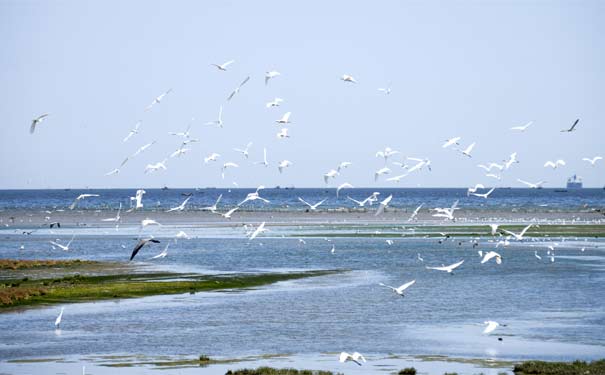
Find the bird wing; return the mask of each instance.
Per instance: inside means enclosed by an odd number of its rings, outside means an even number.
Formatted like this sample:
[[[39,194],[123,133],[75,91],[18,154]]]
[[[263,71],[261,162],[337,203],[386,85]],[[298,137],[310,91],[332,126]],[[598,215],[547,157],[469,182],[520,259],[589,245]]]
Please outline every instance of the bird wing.
[[[241,87],[249,81],[250,77],[249,75],[248,77],[247,77],[240,83],[239,87]]]
[[[148,241],[149,240],[140,240],[134,248],[131,254],[130,261],[136,256],[139,251]]]
[[[531,224],[527,226],[521,231],[520,236],[523,236],[530,228],[531,226],[532,228],[533,224]]]
[[[464,263],[464,260],[462,260],[458,262],[447,267],[445,268],[448,268],[452,270],[455,269]]]
[[[401,293],[408,288],[414,284],[415,284],[416,280],[413,280],[409,282],[402,285],[398,288],[395,290],[399,293]]]

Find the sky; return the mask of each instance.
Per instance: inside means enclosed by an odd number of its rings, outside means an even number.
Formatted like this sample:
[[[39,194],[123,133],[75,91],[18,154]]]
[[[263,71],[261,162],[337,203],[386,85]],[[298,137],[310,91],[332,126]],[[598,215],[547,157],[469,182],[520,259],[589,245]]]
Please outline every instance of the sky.
[[[0,1],[0,119],[0,189],[39,188],[234,187],[274,186],[325,187],[323,175],[344,160],[354,163],[329,184],[334,187],[347,181],[357,187],[466,187],[481,183],[488,186],[523,186],[516,180],[547,181],[544,187],[562,187],[569,176],[579,174],[588,188],[605,186],[605,164],[602,160],[592,167],[581,158],[605,155],[605,1],[199,1]],[[390,163],[408,157],[430,158],[432,169],[412,173],[397,183],[374,179],[374,172],[384,166],[384,160],[374,155],[387,146],[401,153],[389,159],[390,177],[405,174],[405,170]],[[200,140],[187,146],[191,150],[180,157],[168,158],[166,170],[145,174],[145,166],[163,160],[180,146],[182,138],[167,133],[184,131],[191,123],[190,136]],[[501,181],[487,176],[478,164],[505,160],[516,151],[519,162],[503,173]],[[280,127],[274,122],[286,112],[292,112],[288,139],[277,139]],[[157,143],[125,164],[117,175],[104,176],[142,146],[153,141]],[[567,165],[555,170],[543,167],[546,160],[564,159]],[[251,79],[230,102],[225,98],[248,75]],[[51,114],[30,134],[31,120],[44,113]],[[442,149],[444,140],[460,135],[460,146]],[[204,125],[217,118],[222,104],[224,128]],[[267,109],[264,104],[276,97],[285,99],[280,107]],[[140,132],[124,143],[123,139],[140,119]],[[243,148],[252,141],[248,161],[232,148]],[[264,74],[271,69],[282,74],[265,85]],[[471,158],[455,150],[475,142]],[[221,164],[230,161],[239,164],[221,177]],[[221,155],[217,162],[204,164],[203,158],[214,151]],[[226,72],[209,65],[234,59]],[[277,162],[289,159],[294,164],[279,174]],[[145,111],[154,98],[172,88],[160,103]],[[266,146],[270,166],[257,165]],[[356,77],[357,85],[339,80],[344,73]],[[579,117],[577,132],[561,133]],[[523,134],[509,128],[534,122]],[[388,96],[376,89],[389,86],[392,90]]]

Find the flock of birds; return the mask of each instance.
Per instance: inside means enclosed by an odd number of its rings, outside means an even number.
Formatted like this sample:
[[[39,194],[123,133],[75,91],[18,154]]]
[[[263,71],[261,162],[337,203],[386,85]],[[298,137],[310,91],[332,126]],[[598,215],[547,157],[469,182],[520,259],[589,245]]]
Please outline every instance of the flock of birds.
[[[388,146],[375,152],[375,157],[383,160],[384,164],[373,173],[375,182],[383,178],[387,181],[397,183],[411,174],[426,170],[431,172],[431,160],[424,157],[405,157],[398,162],[392,159],[403,153]],[[167,169],[168,161],[180,157],[190,151],[190,145],[200,141],[191,135],[191,122],[184,131],[170,132],[169,135],[180,138],[180,146],[164,159],[145,165],[144,173],[155,173]],[[264,186],[260,186],[253,192],[248,194],[242,202],[222,212],[218,212],[222,196],[218,196],[214,204],[203,209],[229,219],[243,205],[249,202],[260,201],[269,204],[269,200],[261,196]],[[507,171],[519,162],[516,151],[500,162],[479,163],[477,167],[483,169],[486,177],[501,180],[503,171]],[[376,216],[381,215],[393,200],[393,194],[379,201],[380,192],[375,192],[361,200],[349,196],[345,197],[357,207],[371,206],[378,201],[378,207],[375,212]],[[511,240],[523,241],[527,232],[533,224],[526,226],[520,233],[499,229],[497,224],[490,224],[491,234],[503,238],[496,242],[496,248],[509,245]],[[448,139],[441,145],[442,149],[451,149],[465,158],[472,158],[476,142],[461,145],[462,137],[457,136]],[[458,200],[449,207],[434,207],[432,217],[454,222],[458,204]],[[324,183],[328,185],[354,163],[344,161],[322,174]],[[291,122],[292,112],[286,112],[274,122],[280,127],[275,138],[282,139],[290,138],[288,126]],[[153,141],[138,148],[123,160],[119,166],[110,171],[105,175],[117,175],[127,163],[153,146],[157,141]],[[467,195],[482,199],[489,199],[497,187],[488,188],[482,184],[476,184],[467,190]],[[496,250],[484,251],[479,250],[482,265],[492,260],[499,265],[504,259]],[[146,190],[140,189],[130,198],[131,206],[128,212],[144,209],[143,198]],[[138,242],[131,251],[130,261],[145,247],[160,241],[152,237],[143,238],[139,237]],[[246,226],[248,240],[252,241],[269,230],[264,221],[256,227]],[[397,287],[380,283],[380,286],[387,288],[397,295],[403,297],[408,289],[415,284],[417,280],[410,280]],[[367,361],[358,351],[351,354],[342,351],[339,357],[340,362],[351,361],[359,365]],[[455,270],[464,264],[464,259],[450,265],[434,266],[426,266],[426,269],[440,271],[453,275]],[[314,203],[298,196],[298,201],[309,211],[315,211],[329,199],[327,197]],[[248,76],[225,97],[227,103],[235,99],[252,77]],[[244,146],[234,147],[233,151],[241,155],[244,161],[249,161],[253,143],[249,142]],[[232,169],[241,167],[238,161],[225,161],[220,169],[223,180]],[[142,122],[138,121],[123,139],[124,144],[140,134]],[[205,125],[223,128],[223,106],[220,105],[216,119],[205,123]],[[167,90],[152,101],[145,111],[149,111],[156,106],[162,103],[173,90]],[[277,170],[281,174],[294,165],[292,161],[285,159],[275,163]],[[503,324],[490,320],[485,322],[483,333],[490,334]],[[68,208],[74,210],[82,200],[100,196],[97,194],[80,194]],[[563,159],[545,161],[544,167],[556,169],[567,165]],[[32,134],[50,114],[43,114],[32,121],[30,128]],[[282,74],[272,69],[264,74],[265,86]],[[215,163],[223,156],[213,151],[204,158],[204,164]],[[185,210],[192,197],[188,196],[180,205],[171,208],[166,212],[179,212]],[[211,64],[220,72],[226,72],[235,61],[231,60],[220,64]],[[68,252],[75,237],[65,244],[52,240],[51,245]],[[530,188],[541,188],[546,181],[529,182],[522,179],[516,180]],[[284,99],[277,97],[266,103],[266,108],[277,108],[283,104]],[[273,163],[268,162],[267,148],[263,148],[263,159],[252,164],[268,167]],[[101,221],[116,223],[116,230],[121,220],[121,203],[117,215]],[[533,122],[510,128],[514,132],[528,132]],[[344,74],[340,79],[346,84],[357,84],[358,82],[352,75]],[[141,221],[141,231],[149,225],[162,225],[153,219],[147,218]],[[595,156],[581,159],[594,167],[603,157]],[[354,186],[346,182],[338,185],[335,198],[339,199],[341,191]],[[571,133],[577,130],[580,119],[576,119],[569,128],[563,129],[560,132]],[[547,254],[554,263],[556,244],[549,245]],[[414,221],[424,204],[420,204],[407,220]],[[151,259],[167,257],[168,245],[163,251]],[[56,320],[55,325],[59,328],[63,314],[63,307]],[[377,89],[385,95],[391,94],[391,87]],[[182,231],[177,234],[176,238],[188,238],[187,234]],[[538,260],[542,259],[536,250],[534,255]],[[418,260],[424,262],[423,258],[418,253]],[[392,245],[393,240],[386,240],[388,245]],[[336,253],[334,244],[330,253]],[[450,237],[443,233],[444,240]],[[398,171],[392,174],[394,168]]]

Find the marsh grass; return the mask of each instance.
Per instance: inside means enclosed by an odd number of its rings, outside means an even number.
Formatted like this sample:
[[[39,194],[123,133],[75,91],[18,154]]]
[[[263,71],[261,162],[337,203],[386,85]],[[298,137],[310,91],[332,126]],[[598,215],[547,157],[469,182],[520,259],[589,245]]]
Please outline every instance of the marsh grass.
[[[278,369],[267,367],[260,367],[256,369],[242,369],[233,371],[229,370],[225,375],[340,375],[334,373],[330,371],[306,370],[286,369]]]
[[[514,365],[513,372],[517,375],[597,375],[605,375],[605,359],[600,360],[587,363],[583,361],[565,362],[528,361]]]
[[[236,274],[207,276],[191,274],[165,273],[156,273],[101,275],[86,276],[78,274],[46,279],[33,279],[3,280],[0,284],[0,309],[9,307],[48,304],[80,302],[109,299],[133,298],[156,295],[191,293],[220,290],[253,288],[271,284],[276,282],[330,274],[337,271],[311,271],[305,272],[270,274]]]

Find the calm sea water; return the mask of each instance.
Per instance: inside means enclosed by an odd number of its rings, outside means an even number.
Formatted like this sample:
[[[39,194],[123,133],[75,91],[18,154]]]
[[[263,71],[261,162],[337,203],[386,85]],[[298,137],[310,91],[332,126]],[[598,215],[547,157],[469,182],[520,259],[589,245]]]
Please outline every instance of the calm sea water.
[[[393,237],[390,247],[382,238],[306,238],[306,245],[298,241],[296,227],[280,227],[278,237],[273,232],[248,242],[241,227],[224,234],[177,241],[159,236],[162,243],[141,250],[136,263],[161,270],[208,273],[253,272],[324,269],[339,269],[339,274],[280,283],[250,291],[203,293],[65,305],[62,329],[56,332],[53,324],[61,306],[53,306],[0,314],[0,361],[18,358],[80,356],[95,354],[196,355],[203,354],[231,357],[273,353],[312,354],[355,350],[368,355],[442,355],[478,358],[516,359],[533,358],[553,360],[593,359],[605,356],[605,241],[586,239],[513,242],[509,247],[497,249],[503,255],[503,264],[481,264],[477,250],[492,250],[495,245],[484,238],[476,249],[464,238],[448,240],[441,244],[435,239]],[[23,236],[8,228],[0,230],[0,258],[57,258],[126,261],[135,242],[132,235],[111,229],[102,234],[83,228],[69,228]],[[603,205],[605,192],[595,189],[558,194],[550,190],[501,189],[486,203],[504,208],[544,204],[564,210],[588,205]],[[67,206],[80,191],[1,191],[1,207],[36,209]],[[394,204],[403,207],[425,202],[445,206],[457,199],[472,206],[462,189],[403,189],[392,191],[381,189],[382,195],[394,194]],[[294,190],[267,190],[262,194],[278,206],[301,209],[297,196],[312,200],[335,195],[322,189],[298,189]],[[228,205],[239,201],[251,190],[208,190],[194,193],[194,207],[208,205],[222,192]],[[135,190],[99,190],[102,199],[84,201],[83,207],[92,209],[124,203]],[[184,190],[148,190],[148,201],[160,201],[163,208],[182,202]],[[453,275],[425,269],[427,265],[449,264],[464,259],[466,263]],[[378,284],[400,285],[415,278],[416,282],[403,299]],[[69,252],[51,249],[49,240],[69,240],[74,233],[76,237]],[[490,335],[481,334],[486,319],[506,324]],[[167,258],[150,261],[170,241]],[[372,190],[352,190],[345,192],[357,198],[367,196]],[[554,263],[546,255],[548,245],[557,247]],[[543,260],[534,257],[536,250]]]
[[[586,207],[605,207],[605,189],[583,189],[558,192],[554,189],[531,189],[509,188],[496,189],[487,200],[473,196],[468,197],[465,189],[441,188],[437,189],[401,188],[366,188],[342,189],[337,200],[335,189],[263,189],[260,194],[272,203],[267,204],[260,201],[249,202],[242,208],[248,210],[300,210],[307,207],[297,200],[299,196],[311,203],[315,203],[327,197],[324,208],[355,207],[355,203],[347,199],[347,195],[358,200],[363,200],[375,191],[381,192],[381,200],[392,194],[394,198],[389,205],[394,208],[414,208],[423,202],[428,207],[448,207],[456,200],[460,200],[459,207],[470,209],[497,209],[508,210],[515,209],[538,210],[575,210]],[[0,209],[66,209],[79,194],[88,193],[98,194],[101,196],[82,200],[78,205],[78,209],[117,209],[120,203],[125,207],[130,207],[131,202],[130,197],[135,195],[137,189],[102,189],[80,190],[0,190]],[[144,209],[165,209],[179,205],[185,198],[184,194],[194,193],[185,209],[193,210],[212,205],[222,193],[221,205],[232,207],[242,201],[253,189],[145,189],[147,193],[143,197]]]

